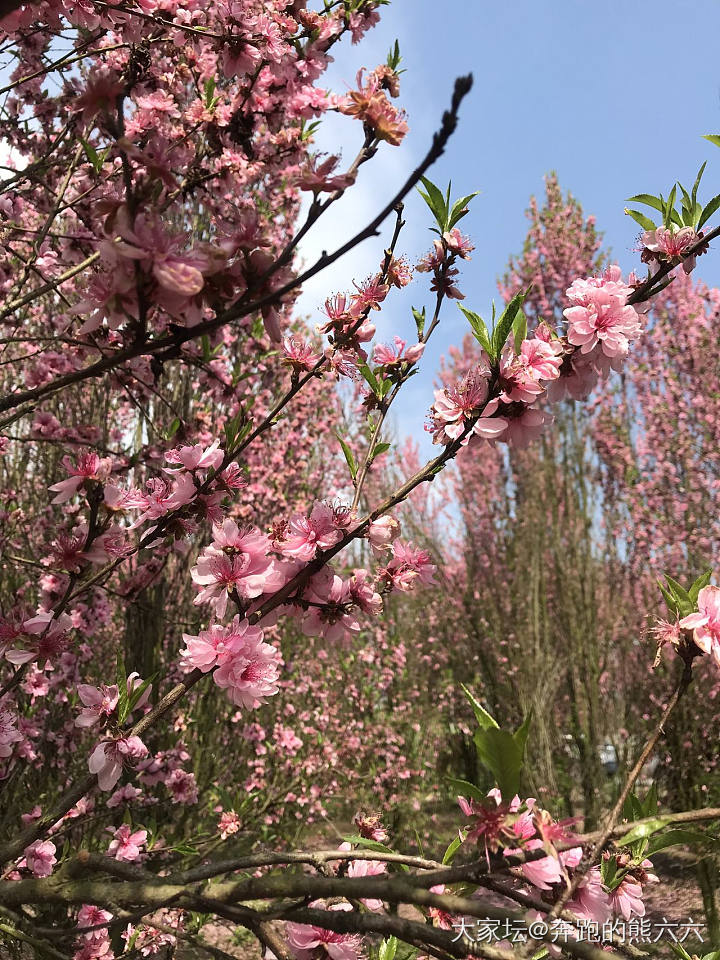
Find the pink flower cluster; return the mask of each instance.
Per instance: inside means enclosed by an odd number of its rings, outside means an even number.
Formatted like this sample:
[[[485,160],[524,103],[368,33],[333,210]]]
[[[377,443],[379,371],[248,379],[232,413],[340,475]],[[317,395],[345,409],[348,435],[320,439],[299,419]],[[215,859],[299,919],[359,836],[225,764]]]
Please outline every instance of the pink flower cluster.
[[[458,228],[454,227],[450,231],[446,231],[440,239],[433,240],[433,249],[419,261],[416,267],[417,271],[422,272],[432,273],[431,291],[450,299],[463,300],[464,296],[457,287],[456,279],[459,274],[459,270],[455,264],[457,259],[470,260],[470,253],[475,249],[470,239],[461,233]]]
[[[346,506],[316,502],[308,514],[297,514],[277,525],[272,539],[254,528],[242,530],[229,518],[213,529],[213,544],[205,548],[191,572],[193,580],[199,588],[195,604],[211,603],[217,617],[224,617],[230,599],[247,615],[261,608],[264,599],[284,587],[323,552],[336,546],[351,530],[354,518]],[[390,517],[380,517],[369,525],[367,535],[376,553],[390,552],[392,558],[376,571],[376,584],[366,570],[356,570],[347,578],[340,577],[329,564],[325,564],[306,579],[280,608],[280,613],[301,618],[303,633],[310,636],[323,636],[331,640],[342,639],[360,631],[359,612],[376,617],[382,610],[382,594],[395,590],[406,592],[419,583],[426,585],[434,582],[434,567],[428,552],[398,541],[399,524]],[[219,666],[216,682],[231,689],[236,670],[214,652],[218,644],[228,644],[222,628],[216,625],[201,635],[202,641],[192,642],[187,638],[188,649],[183,656],[186,664],[206,671]],[[259,646],[252,655],[261,658]]]
[[[72,960],[113,960],[114,954],[111,948],[111,942],[108,928],[98,926],[107,923],[113,919],[113,914],[94,905],[84,904],[78,913],[77,922],[77,928],[99,927],[99,929],[79,933],[75,944],[76,948]]]
[[[280,651],[270,644],[263,642],[263,631],[236,616],[228,628],[215,624],[197,636],[183,635],[187,647],[181,654],[186,667],[207,672],[214,669],[213,680],[220,688],[225,689],[232,702],[247,709],[255,709],[279,691],[278,682],[282,661]]]
[[[482,843],[486,854],[502,851],[507,858],[544,849],[548,855],[525,862],[512,870],[546,895],[554,889],[566,887],[572,879],[573,869],[580,864],[583,854],[582,846],[569,846],[574,836],[567,829],[574,821],[555,821],[547,811],[541,809],[533,797],[523,801],[516,795],[509,803],[503,802],[499,791],[495,789],[488,794],[491,802],[486,804],[474,799],[457,798],[462,812],[471,821],[466,828],[464,842]],[[643,917],[646,909],[642,898],[644,885],[658,880],[650,871],[653,864],[648,860],[633,866],[628,854],[613,854],[606,852],[604,858],[616,857],[618,870],[626,871],[621,881],[612,891],[603,886],[601,867],[595,865],[585,874],[568,906],[578,917],[602,924],[613,915],[621,915],[627,920],[633,915]]]

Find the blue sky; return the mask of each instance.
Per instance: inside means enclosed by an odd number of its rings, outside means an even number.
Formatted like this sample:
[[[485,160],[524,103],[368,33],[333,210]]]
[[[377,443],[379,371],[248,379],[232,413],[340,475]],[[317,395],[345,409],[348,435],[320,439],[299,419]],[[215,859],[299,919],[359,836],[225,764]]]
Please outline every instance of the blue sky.
[[[691,185],[702,161],[708,160],[701,199],[720,192],[720,150],[702,139],[703,134],[720,132],[720,65],[713,53],[713,41],[720,33],[720,7],[715,0],[624,0],[598,4],[577,0],[513,0],[504,4],[475,0],[395,0],[383,10],[381,23],[357,46],[343,45],[329,71],[328,86],[339,93],[353,86],[356,69],[381,63],[397,36],[403,58],[401,101],[409,113],[410,132],[400,148],[384,145],[377,157],[363,168],[357,184],[301,248],[307,259],[336,246],[380,209],[424,154],[450,96],[454,76],[472,71],[475,85],[462,107],[460,127],[429,176],[443,186],[451,178],[456,195],[481,190],[462,225],[477,245],[471,262],[463,268],[461,288],[466,295],[465,305],[486,316],[509,254],[520,251],[527,228],[524,212],[531,194],[542,195],[544,173],[557,170],[562,187],[578,197],[587,215],[593,213],[617,262],[627,271],[640,264],[632,250],[639,229],[623,212],[626,198],[638,192],[666,193],[675,178]],[[462,339],[466,324],[456,306],[450,303],[422,363],[421,373],[410,381],[394,407],[396,429],[421,441],[424,454],[433,451],[422,429],[440,356]],[[376,270],[392,224],[388,221],[384,236],[367,242],[307,285],[300,305],[314,324],[325,296]],[[378,338],[389,341],[394,333],[412,338],[411,305],[431,304],[424,274],[388,304],[378,318]],[[333,115],[323,122],[317,146],[352,160],[362,136],[359,123]],[[414,260],[428,248],[431,237],[422,202],[417,196],[407,201],[407,225],[399,247]],[[696,274],[716,286],[720,281],[720,256],[712,251],[700,260]]]

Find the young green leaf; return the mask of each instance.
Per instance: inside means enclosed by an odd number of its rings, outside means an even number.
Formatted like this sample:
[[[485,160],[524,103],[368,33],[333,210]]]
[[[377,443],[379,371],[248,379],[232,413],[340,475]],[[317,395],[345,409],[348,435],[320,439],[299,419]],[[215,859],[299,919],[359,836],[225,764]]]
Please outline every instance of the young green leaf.
[[[342,438],[339,434],[335,434],[340,444],[353,481],[355,480],[357,473],[357,466],[352,451],[347,443]]]
[[[517,314],[525,300],[529,291],[527,290],[520,293],[516,294],[508,304],[498,320],[494,328],[492,338],[493,357],[498,358],[512,329]]]
[[[477,314],[458,304],[459,307],[469,322],[476,340],[491,359],[494,359],[490,337],[484,320]]]
[[[671,816],[656,818],[633,827],[617,841],[617,846],[627,846],[637,841],[646,839],[659,831],[669,824],[672,820]]]
[[[426,310],[424,306],[421,312],[414,307],[412,307],[412,312],[416,325],[419,341],[422,337],[424,332],[426,320]]]
[[[397,951],[398,941],[396,937],[392,936],[386,940],[384,939],[381,943],[378,950],[378,960],[395,960],[395,956]]]
[[[520,790],[520,774],[523,760],[521,748],[510,732],[491,727],[476,731],[474,738],[479,760],[492,774],[497,783],[504,800],[509,801]]]
[[[521,308],[517,313],[513,323],[514,347],[516,355],[520,355],[522,344],[526,338],[528,326],[526,316]]]
[[[374,374],[367,364],[361,364],[358,368],[371,389],[374,395],[381,398],[380,387],[378,381]]]
[[[455,854],[462,844],[462,840],[460,836],[457,836],[448,846],[442,860],[442,864],[445,865],[451,863]]]
[[[703,209],[698,222],[697,228],[699,231],[720,207],[720,195],[717,195],[709,201],[707,205]]]
[[[461,683],[460,685],[473,710],[477,722],[480,728],[484,729],[492,727],[499,728],[499,726],[495,720],[483,706],[479,702],[468,688]]]
[[[424,192],[418,188],[418,191],[425,201],[433,214],[442,234],[447,229],[448,209],[446,201],[442,193],[437,186],[425,177],[421,177],[421,182],[426,192]]]
[[[688,590],[688,596],[694,605],[697,601],[700,590],[709,584],[713,572],[712,569],[707,571],[697,578]]]
[[[641,203],[657,210],[662,213],[663,211],[663,204],[661,199],[652,195],[646,194],[639,194],[632,197],[628,198],[628,202],[635,203]]]
[[[486,792],[470,782],[461,779],[449,778],[446,780],[457,796],[468,797],[483,802],[487,799]]]
[[[448,229],[452,229],[459,221],[460,219],[468,213],[468,204],[474,197],[478,195],[477,191],[455,201],[450,212],[448,222]]]
[[[695,845],[705,843],[709,840],[708,836],[699,831],[693,831],[681,829],[672,829],[663,834],[650,840],[646,850],[644,852],[645,856],[649,857],[662,850],[677,845]]]
[[[711,143],[715,145],[720,147],[720,135],[704,135],[704,139],[708,140]]]
[[[636,210],[626,207],[624,210],[625,214],[628,215],[638,223],[645,230],[655,230],[655,223],[648,217]]]
[[[524,755],[525,748],[530,729],[532,717],[532,709],[530,709],[521,726],[514,732],[513,737],[521,752],[521,755]]]

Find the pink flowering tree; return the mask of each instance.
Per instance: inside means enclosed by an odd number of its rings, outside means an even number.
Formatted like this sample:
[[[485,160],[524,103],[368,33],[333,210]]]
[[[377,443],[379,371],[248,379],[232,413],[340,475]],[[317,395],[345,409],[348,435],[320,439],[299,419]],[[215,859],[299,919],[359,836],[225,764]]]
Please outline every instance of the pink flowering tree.
[[[415,775],[402,752],[413,718],[401,736],[385,737],[382,722],[398,704],[386,676],[361,709],[376,722],[350,731],[344,756],[322,747],[325,729],[346,719],[327,691],[345,651],[362,651],[368,667],[405,668],[408,652],[389,629],[397,600],[438,583],[437,559],[408,535],[398,508],[465,450],[522,449],[552,432],[551,404],[567,394],[578,400],[622,367],[643,332],[642,308],[677,266],[688,269],[717,231],[701,236],[696,188],[680,231],[673,228],[675,192],[643,240],[651,266],[647,280],[623,279],[618,268],[579,270],[567,287],[561,316],[528,329],[529,289],[517,291],[491,325],[464,308],[478,347],[469,369],[434,394],[428,424],[439,453],[383,489],[377,478],[388,412],[418,364],[450,301],[463,299],[461,273],[474,247],[459,227],[473,195],[453,199],[424,175],[447,146],[472,79],[460,77],[425,158],[369,221],[305,269],[295,259],[300,242],[379,150],[399,147],[408,129],[399,98],[399,47],[341,96],[318,85],[336,44],[358,40],[379,19],[380,0],[340,0],[309,11],[304,0],[217,0],[211,4],[42,0],[8,5],[1,49],[11,60],[3,107],[6,163],[0,190],[3,233],[0,428],[4,478],[0,639],[0,753],[3,814],[0,935],[22,949],[80,960],[154,954],[182,943],[223,957],[202,933],[212,921],[248,931],[276,958],[352,960],[368,949],[393,960],[399,940],[431,956],[512,956],[512,947],[482,948],[451,931],[461,917],[525,920],[527,910],[570,925],[569,954],[593,956],[578,934],[582,921],[643,915],[643,887],[654,880],[648,856],[679,838],[667,825],[714,818],[718,810],[684,811],[658,820],[654,795],[638,799],[634,784],[692,678],[696,658],[718,659],[718,603],[710,578],[666,582],[673,642],[684,664],[680,679],[599,831],[577,833],[520,790],[529,715],[510,733],[469,692],[478,768],[492,784],[455,780],[465,825],[438,861],[397,851],[378,816],[358,815],[354,833],[331,851],[267,850],[280,807],[321,819],[325,783],[343,779],[322,768],[356,763],[363,736],[388,757],[370,787],[398,793],[386,770]],[[437,236],[415,270],[429,279],[428,307],[416,312],[414,341],[376,342],[374,316],[415,273],[402,255],[403,201],[419,183]],[[322,326],[312,333],[293,313],[300,287],[362,241],[380,235],[377,270],[346,293],[328,294]],[[313,151],[313,124],[335,110],[357,131],[358,151],[349,165]],[[342,436],[338,380],[359,400],[369,429]],[[503,905],[468,894],[499,886]],[[225,858],[216,852],[230,837],[239,842]],[[532,936],[551,944],[550,926]],[[335,690],[355,693],[342,675]],[[394,908],[412,904],[412,920]]]

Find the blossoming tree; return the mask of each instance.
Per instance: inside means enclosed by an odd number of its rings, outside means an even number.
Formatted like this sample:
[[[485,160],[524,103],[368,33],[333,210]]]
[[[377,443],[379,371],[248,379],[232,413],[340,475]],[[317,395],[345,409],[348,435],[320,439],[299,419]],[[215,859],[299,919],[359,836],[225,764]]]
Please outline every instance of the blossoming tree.
[[[382,435],[389,409],[414,371],[450,300],[462,300],[460,270],[474,248],[458,226],[473,196],[452,199],[424,176],[452,136],[470,79],[461,77],[426,155],[398,193],[366,224],[302,271],[295,260],[299,243],[378,151],[400,146],[408,126],[399,106],[399,48],[341,97],[318,86],[333,49],[348,33],[355,42],[379,19],[379,0],[330,0],[314,11],[301,0],[42,2],[9,5],[0,49],[11,61],[3,106],[3,137],[11,159],[2,181],[2,452],[4,460],[0,720],[4,805],[0,932],[9,941],[52,956],[149,955],[179,940],[222,957],[200,934],[214,917],[248,930],[276,957],[351,959],[366,948],[392,959],[399,940],[432,956],[510,956],[512,946],[480,947],[450,933],[457,917],[518,918],[518,906],[569,926],[568,953],[588,957],[598,952],[577,936],[581,921],[642,914],[642,887],[653,879],[648,855],[679,838],[632,787],[704,653],[718,658],[718,593],[706,577],[684,587],[668,578],[669,634],[684,661],[681,679],[600,831],[578,835],[518,791],[529,718],[511,734],[471,695],[478,758],[498,785],[489,793],[457,780],[466,825],[441,862],[396,852],[378,818],[358,816],[357,833],[336,850],[251,852],[220,860],[214,849],[241,830],[244,809],[228,762],[192,753],[195,724],[226,709],[243,740],[261,740],[252,720],[279,691],[283,674],[282,628],[289,623],[328,657],[379,618],[392,596],[434,586],[437,568],[427,550],[403,537],[395,509],[468,446],[528,446],[553,425],[547,402],[567,394],[579,400],[621,367],[643,330],[642,307],[681,263],[687,270],[718,231],[701,235],[706,212],[693,189],[678,225],[674,191],[643,239],[649,277],[624,281],[617,267],[569,283],[561,325],[540,324],[529,334],[521,290],[489,328],[476,312],[464,310],[480,348],[470,371],[435,394],[429,426],[440,452],[385,495],[373,497],[370,478],[388,447]],[[404,198],[420,183],[437,238],[416,269],[430,276],[430,309],[416,312],[417,342],[375,343],[373,316],[414,273],[401,254]],[[292,313],[300,287],[361,241],[379,235],[378,270],[346,294],[328,294],[322,328],[314,336]],[[333,109],[357,128],[358,154],[348,166],[313,153],[313,123]],[[334,437],[337,380],[356,384],[366,418],[363,442]],[[210,838],[186,832],[187,814],[219,769],[226,783]],[[275,737],[278,753],[291,757],[303,746],[292,729],[280,728]],[[468,893],[498,884],[513,906],[498,907]],[[347,548],[362,542],[367,563],[351,566]],[[709,819],[718,811],[673,813],[672,821]],[[267,782],[242,786],[256,808]],[[385,907],[403,903],[418,909],[411,919]],[[538,893],[514,887],[516,873]],[[548,925],[532,936],[550,942]]]

